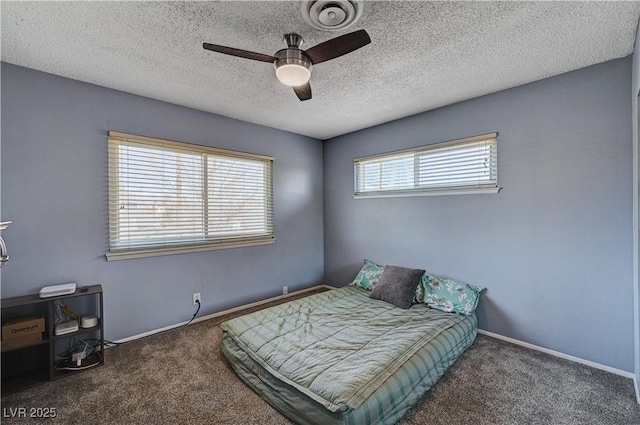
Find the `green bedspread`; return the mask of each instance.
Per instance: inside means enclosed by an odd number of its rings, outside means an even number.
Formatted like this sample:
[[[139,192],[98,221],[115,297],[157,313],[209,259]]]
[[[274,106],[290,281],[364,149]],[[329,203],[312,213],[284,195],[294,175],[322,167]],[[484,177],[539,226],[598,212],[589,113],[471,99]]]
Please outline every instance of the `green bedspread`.
[[[230,339],[257,364],[275,378],[313,400],[331,412],[342,413],[358,408],[363,403],[373,404],[371,399],[383,394],[391,398],[409,394],[418,385],[421,389],[413,398],[421,396],[472,342],[477,332],[475,315],[467,316],[441,312],[418,303],[407,310],[399,309],[386,302],[368,299],[368,292],[359,288],[348,286],[297,300],[230,320],[221,325],[226,337]],[[402,376],[398,378],[398,372],[402,367]]]

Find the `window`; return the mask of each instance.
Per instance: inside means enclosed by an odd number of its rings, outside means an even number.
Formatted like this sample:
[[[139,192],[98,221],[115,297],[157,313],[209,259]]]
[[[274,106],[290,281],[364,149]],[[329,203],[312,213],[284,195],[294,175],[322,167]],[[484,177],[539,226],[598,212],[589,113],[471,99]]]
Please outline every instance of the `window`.
[[[497,186],[497,133],[430,145],[412,149],[355,159],[354,164],[354,198],[443,194],[496,193],[500,190]]]
[[[272,170],[274,158],[113,132],[109,132],[109,221],[110,249],[106,259],[113,260],[273,243]]]

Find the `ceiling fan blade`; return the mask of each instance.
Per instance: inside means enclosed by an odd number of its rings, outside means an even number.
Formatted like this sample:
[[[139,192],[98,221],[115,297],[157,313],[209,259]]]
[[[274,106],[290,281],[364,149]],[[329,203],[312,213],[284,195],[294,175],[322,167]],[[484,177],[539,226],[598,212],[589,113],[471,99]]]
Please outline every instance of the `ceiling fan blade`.
[[[364,29],[340,36],[317,45],[309,49],[304,52],[314,65],[323,62],[330,60],[354,51],[370,43],[371,39],[366,31]]]
[[[272,56],[248,51],[224,46],[207,43],[203,43],[203,47],[204,49],[233,56],[264,62],[272,63],[277,59]]]
[[[294,91],[300,100],[303,101],[311,99],[312,97],[311,87],[309,82],[308,81],[305,85],[294,87],[293,88]]]

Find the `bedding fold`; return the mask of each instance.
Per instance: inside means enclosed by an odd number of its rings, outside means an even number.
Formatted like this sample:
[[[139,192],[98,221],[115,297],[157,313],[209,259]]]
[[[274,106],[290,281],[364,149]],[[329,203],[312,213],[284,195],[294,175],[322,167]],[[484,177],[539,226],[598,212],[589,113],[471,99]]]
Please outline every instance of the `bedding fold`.
[[[357,408],[415,354],[441,333],[465,320],[465,316],[441,312],[419,303],[406,310],[385,302],[369,299],[366,291],[357,287],[347,286],[256,312],[224,322],[221,326],[227,337],[232,339],[249,357],[276,378],[317,402],[333,413]]]

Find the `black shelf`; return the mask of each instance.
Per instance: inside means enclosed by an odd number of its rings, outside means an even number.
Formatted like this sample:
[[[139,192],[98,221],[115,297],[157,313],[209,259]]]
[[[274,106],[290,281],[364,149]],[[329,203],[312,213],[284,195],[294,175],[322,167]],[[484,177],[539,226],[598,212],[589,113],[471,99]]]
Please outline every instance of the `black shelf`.
[[[102,294],[102,287],[100,284],[78,288],[74,293],[54,297],[40,298],[38,294],[33,294],[10,298],[1,299],[1,309],[12,307],[42,303],[50,303],[54,301],[86,296],[89,295]],[[86,288],[86,291],[82,292],[80,288]]]
[[[12,348],[7,349],[3,346],[1,350],[2,353],[6,353],[27,348],[49,343],[49,340],[45,339],[41,340],[42,341],[32,343],[24,346]]]
[[[2,361],[2,395],[18,391],[55,379],[61,378],[100,366],[104,364],[103,294],[101,284],[85,287],[83,291],[77,290],[72,294],[46,298],[40,298],[38,294],[2,299],[1,304],[3,321],[7,318],[33,315],[45,317],[45,329],[42,340],[19,348],[2,349],[1,353]],[[91,300],[96,302],[94,306],[83,307],[85,313],[98,317],[98,324],[90,328],[80,328],[74,332],[62,335],[55,335],[55,314],[57,301],[67,303],[91,304]],[[96,348],[100,354],[94,352],[82,361],[82,365],[88,367],[75,370],[61,370],[56,368],[56,360],[57,348],[62,348],[67,340],[74,337],[90,336],[94,334],[100,334],[90,340],[98,341]]]
[[[61,335],[55,335],[51,337],[51,340],[59,340],[75,336],[77,336],[98,331],[102,329],[102,323],[99,318],[97,326],[89,328],[83,328],[79,327],[77,331]],[[55,329],[54,332],[55,334]]]

